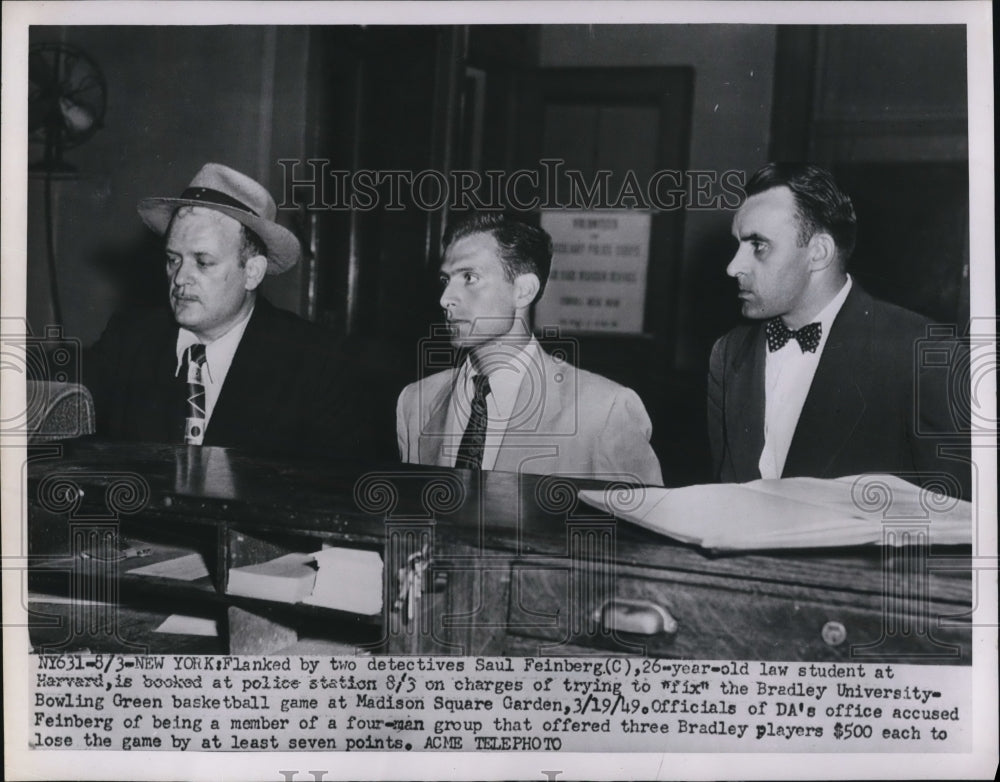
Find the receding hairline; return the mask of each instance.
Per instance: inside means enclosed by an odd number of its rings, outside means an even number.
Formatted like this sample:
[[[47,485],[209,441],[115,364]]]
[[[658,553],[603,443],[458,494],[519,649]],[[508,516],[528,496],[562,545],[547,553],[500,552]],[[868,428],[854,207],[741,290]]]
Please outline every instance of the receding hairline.
[[[785,206],[791,206],[794,218],[798,224],[802,219],[801,209],[795,194],[787,185],[781,184],[758,192],[748,196],[736,211],[733,218],[732,227],[734,233],[736,222],[740,216],[755,199],[753,206],[776,210]],[[789,203],[784,205],[773,203],[773,195],[783,190]],[[767,203],[768,196],[772,199],[772,203]]]
[[[737,213],[743,210],[752,199],[761,199],[769,195],[782,191],[789,200],[792,208],[792,215],[797,231],[797,246],[805,247],[814,236],[820,233],[825,234],[833,238],[833,234],[823,226],[815,223],[808,218],[799,199],[798,195],[787,183],[777,183],[772,186],[759,191],[747,196]],[[732,231],[735,237],[735,216]],[[778,204],[771,204],[772,208],[778,208]]]

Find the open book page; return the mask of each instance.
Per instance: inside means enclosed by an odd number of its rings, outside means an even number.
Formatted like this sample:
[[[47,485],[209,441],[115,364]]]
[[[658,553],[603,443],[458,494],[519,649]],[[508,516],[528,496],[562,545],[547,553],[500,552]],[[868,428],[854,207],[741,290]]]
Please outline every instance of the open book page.
[[[971,503],[920,487],[894,475],[884,474],[865,474],[832,479],[824,479],[803,477],[774,480],[759,480],[740,485],[754,490],[828,508],[837,508],[847,515],[876,520],[906,519],[966,523],[970,519]]]
[[[581,500],[621,518],[675,539],[713,549],[748,549],[822,547],[885,543],[900,545],[915,541],[913,537],[899,534],[903,527],[928,530],[932,544],[959,544],[971,541],[971,504],[925,491],[892,476],[877,475],[834,479],[796,478],[736,484],[697,485],[675,489],[645,488],[631,498],[611,492],[581,491]],[[886,535],[889,527],[897,534]]]
[[[972,504],[927,488],[920,487],[894,475],[884,474],[864,474],[833,479],[801,478],[755,481],[742,485],[748,488],[801,502],[837,510],[843,517],[836,530],[845,537],[835,545],[850,545],[848,517],[866,521],[857,525],[856,530],[860,537],[865,537],[863,530],[870,530],[878,536],[872,541],[900,546],[914,540],[904,536],[908,528],[914,532],[926,527],[932,543],[943,545],[970,544],[971,538]],[[809,531],[802,529],[798,535],[804,539]],[[882,540],[889,531],[894,533],[889,540]],[[816,530],[822,540],[825,536],[824,530]],[[868,542],[860,538],[856,543]]]
[[[645,489],[645,495],[637,507],[626,507],[600,492],[583,491],[580,498],[621,518],[682,541],[710,548],[756,548],[786,545],[781,542],[805,530],[830,530],[843,521],[843,516],[834,510],[769,493],[759,492],[739,484],[691,485],[677,489]]]

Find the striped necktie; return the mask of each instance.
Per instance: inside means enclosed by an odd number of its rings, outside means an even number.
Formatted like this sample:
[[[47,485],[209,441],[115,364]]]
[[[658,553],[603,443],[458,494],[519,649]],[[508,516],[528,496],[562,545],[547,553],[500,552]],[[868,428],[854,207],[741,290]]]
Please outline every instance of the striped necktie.
[[[490,393],[489,378],[483,374],[478,374],[473,377],[475,389],[471,405],[470,417],[462,439],[456,459],[456,467],[471,469],[481,469],[488,418],[486,395]]]
[[[187,383],[187,388],[185,430],[185,443],[189,445],[202,445],[206,426],[205,389],[202,375],[206,359],[205,345],[196,342],[185,351],[183,367]]]

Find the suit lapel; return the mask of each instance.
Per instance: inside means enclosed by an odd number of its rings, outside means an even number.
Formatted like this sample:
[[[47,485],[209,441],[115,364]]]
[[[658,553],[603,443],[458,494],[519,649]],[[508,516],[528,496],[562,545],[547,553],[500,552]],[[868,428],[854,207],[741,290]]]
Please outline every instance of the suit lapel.
[[[459,369],[451,369],[440,387],[429,394],[427,409],[429,414],[418,435],[418,463],[442,466],[453,466],[453,460],[445,451],[445,431],[449,403],[459,376]]]
[[[806,475],[827,477],[833,463],[849,441],[866,407],[866,402],[855,378],[855,365],[870,366],[876,357],[867,356],[873,342],[868,337],[871,327],[871,300],[855,283],[834,322],[807,396],[787,455],[783,477]]]
[[[163,425],[168,442],[184,442],[185,422],[187,411],[187,379],[178,373],[178,363],[176,353],[176,326],[167,344],[158,354],[163,358],[156,370],[159,393],[163,395],[162,405],[164,410]]]
[[[134,389],[122,401],[123,409],[122,413],[130,422],[127,428],[131,431],[139,433],[142,439],[158,442],[183,442],[186,408],[186,379],[178,376],[176,350],[177,326],[171,315],[165,312],[163,317],[138,345],[139,356],[132,366]]]
[[[535,359],[522,379],[509,424],[504,433],[493,469],[502,471],[519,472],[525,458],[544,454],[544,448],[555,448],[561,440],[557,437],[548,437],[540,454],[539,443],[529,436],[533,434],[556,434],[556,426],[551,423],[556,415],[563,407],[561,399],[578,413],[574,392],[570,392],[570,399],[565,398],[565,390],[575,387],[575,369],[570,365],[557,366],[548,354],[538,345]],[[543,402],[538,405],[537,396],[540,385],[544,390]],[[556,379],[557,373],[562,375],[560,379]],[[535,446],[525,445],[533,441]]]
[[[742,341],[735,349],[730,374],[731,380],[726,391],[727,398],[733,399],[732,404],[725,405],[727,438],[736,475],[759,475],[759,461],[764,442],[764,383],[765,345],[763,325],[756,325],[747,332]]]
[[[268,327],[271,306],[264,298],[258,297],[252,314],[237,348],[217,400],[205,434],[205,445],[225,443],[239,437],[241,429],[247,426],[263,425],[261,421],[255,421],[249,406],[253,399],[274,398],[268,387],[281,381],[283,373],[280,366],[273,366],[281,361],[282,351],[268,349],[269,334]],[[259,362],[268,362],[268,368],[263,371]],[[286,346],[286,355],[296,346]]]

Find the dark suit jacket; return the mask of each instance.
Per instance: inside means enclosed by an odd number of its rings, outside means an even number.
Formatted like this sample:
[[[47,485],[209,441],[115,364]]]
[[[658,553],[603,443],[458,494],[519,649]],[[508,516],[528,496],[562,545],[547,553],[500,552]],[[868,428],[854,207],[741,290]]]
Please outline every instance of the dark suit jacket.
[[[233,447],[259,452],[362,457],[368,456],[367,415],[360,400],[363,389],[350,356],[337,346],[333,335],[259,297],[236,352],[205,433],[204,444]],[[114,316],[96,345],[84,355],[83,377],[95,400],[98,435],[111,439],[171,443],[183,443],[186,384],[177,374],[176,340],[178,328],[169,310]]]
[[[943,473],[948,493],[970,497],[969,438],[957,434],[961,400],[949,397],[960,351],[955,341],[929,341],[926,318],[873,298],[855,283],[832,327],[791,442],[782,477],[810,477],[829,478],[871,472],[892,472],[913,482],[927,484]],[[764,441],[764,391],[765,341],[762,321],[738,326],[716,342],[711,355],[708,383],[709,434],[716,480],[740,483],[761,478],[758,464]],[[950,355],[946,365],[925,359],[929,346],[937,344]],[[958,459],[937,452],[942,444]]]

